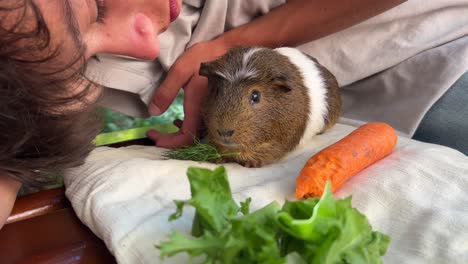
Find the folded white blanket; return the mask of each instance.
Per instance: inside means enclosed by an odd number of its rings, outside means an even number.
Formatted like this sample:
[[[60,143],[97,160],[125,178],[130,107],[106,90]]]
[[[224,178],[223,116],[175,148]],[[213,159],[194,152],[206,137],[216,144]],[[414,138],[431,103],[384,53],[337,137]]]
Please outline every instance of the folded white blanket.
[[[374,229],[389,234],[392,240],[384,260],[385,263],[451,263],[468,263],[468,157],[457,151],[444,147],[401,138],[396,149],[391,155],[353,177],[335,194],[339,197],[353,196],[352,204],[366,215]],[[92,231],[104,241],[119,263],[160,263],[159,252],[154,246],[167,238],[167,234],[174,229],[189,233],[194,210],[185,210],[183,217],[173,222],[168,222],[168,216],[175,211],[173,199],[186,199],[190,197],[189,183],[185,173],[189,166],[217,167],[213,164],[171,160],[161,160],[162,149],[151,147],[134,146],[117,149],[102,147],[95,150],[84,165],[68,172],[65,178],[66,194],[78,216]],[[324,134],[316,137],[308,143],[306,147],[281,162],[267,167],[256,169],[245,168],[235,164],[226,165],[235,200],[240,201],[252,196],[252,210],[257,209],[276,199],[280,204],[286,199],[293,199],[296,177],[306,160],[318,151],[348,134],[354,127],[338,125]],[[187,255],[179,255],[165,261],[163,263],[188,263]]]

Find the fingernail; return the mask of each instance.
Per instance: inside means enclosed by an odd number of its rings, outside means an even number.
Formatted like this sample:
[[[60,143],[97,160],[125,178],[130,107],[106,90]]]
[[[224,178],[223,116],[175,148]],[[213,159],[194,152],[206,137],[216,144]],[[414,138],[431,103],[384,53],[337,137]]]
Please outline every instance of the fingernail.
[[[153,103],[150,103],[148,110],[151,115],[160,115],[161,113],[160,109]]]

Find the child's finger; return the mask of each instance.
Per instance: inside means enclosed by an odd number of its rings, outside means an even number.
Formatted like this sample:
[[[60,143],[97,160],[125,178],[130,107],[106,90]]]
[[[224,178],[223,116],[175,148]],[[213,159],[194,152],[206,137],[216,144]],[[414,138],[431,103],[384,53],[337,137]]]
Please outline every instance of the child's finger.
[[[174,148],[193,144],[193,140],[196,136],[201,122],[201,115],[200,113],[203,100],[207,92],[207,78],[197,76],[197,77],[192,78],[185,88],[184,101],[184,113],[185,117],[184,121],[174,121],[175,126],[180,125],[180,129],[177,133],[169,134],[164,134],[154,130],[150,130],[147,134],[149,138],[156,142],[157,147],[170,148]]]
[[[174,100],[177,95],[179,91],[190,79],[194,73],[191,69],[183,66],[178,66],[182,64],[176,63],[169,71],[167,76],[153,96],[152,100],[149,106],[148,110],[151,115],[160,115],[165,112]]]
[[[198,76],[194,76],[186,86],[184,89],[184,116],[183,129],[188,132],[195,133],[197,132],[200,126],[201,122],[201,110],[204,100],[207,95],[208,91],[208,82],[207,78]]]
[[[174,148],[191,145],[193,144],[193,136],[189,134],[186,134],[180,131],[180,132],[168,134],[165,134],[155,130],[151,130],[147,132],[147,136],[152,140],[155,141],[157,147],[168,148]]]

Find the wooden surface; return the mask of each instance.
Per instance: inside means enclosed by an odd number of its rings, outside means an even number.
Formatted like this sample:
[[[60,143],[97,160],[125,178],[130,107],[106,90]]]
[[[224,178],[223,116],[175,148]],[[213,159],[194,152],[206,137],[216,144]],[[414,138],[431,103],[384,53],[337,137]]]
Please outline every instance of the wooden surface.
[[[7,264],[13,263],[30,264],[70,264],[74,263],[99,264],[115,263],[115,259],[109,252],[102,241],[98,238],[84,225],[80,221],[75,214],[65,196],[63,188],[60,188],[21,197],[16,201],[12,215],[8,218],[8,222],[0,232],[0,264]]]
[[[64,188],[58,188],[28,195],[18,198],[6,225],[0,231],[0,264],[70,264],[74,263],[93,264],[110,264],[117,262],[108,250],[102,240],[95,236],[90,229],[83,225],[74,212],[64,193]],[[133,145],[155,145],[151,140],[146,138],[109,145],[109,147],[123,147]]]
[[[51,213],[62,209],[70,207],[70,205],[64,194],[64,188],[58,188],[51,190],[35,193],[21,197],[16,201],[12,212],[8,218],[5,224],[9,224],[49,213]]]

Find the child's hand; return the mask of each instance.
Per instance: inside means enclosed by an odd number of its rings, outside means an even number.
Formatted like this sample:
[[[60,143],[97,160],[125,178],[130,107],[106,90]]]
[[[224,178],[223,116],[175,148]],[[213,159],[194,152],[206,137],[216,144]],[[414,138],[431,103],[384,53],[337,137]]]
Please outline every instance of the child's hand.
[[[151,115],[160,115],[166,111],[177,95],[180,89],[184,88],[184,110],[185,120],[182,122],[179,121],[175,123],[180,129],[179,132],[171,134],[164,134],[154,130],[148,131],[148,137],[155,141],[157,146],[167,148],[173,148],[185,145],[193,144],[193,138],[197,135],[197,131],[201,123],[201,108],[204,99],[207,94],[207,79],[198,75],[201,62],[211,61],[225,54],[229,48],[226,43],[218,39],[211,41],[198,43],[190,48],[183,54],[178,59],[170,69],[166,78],[154,95],[149,107],[149,111]]]

